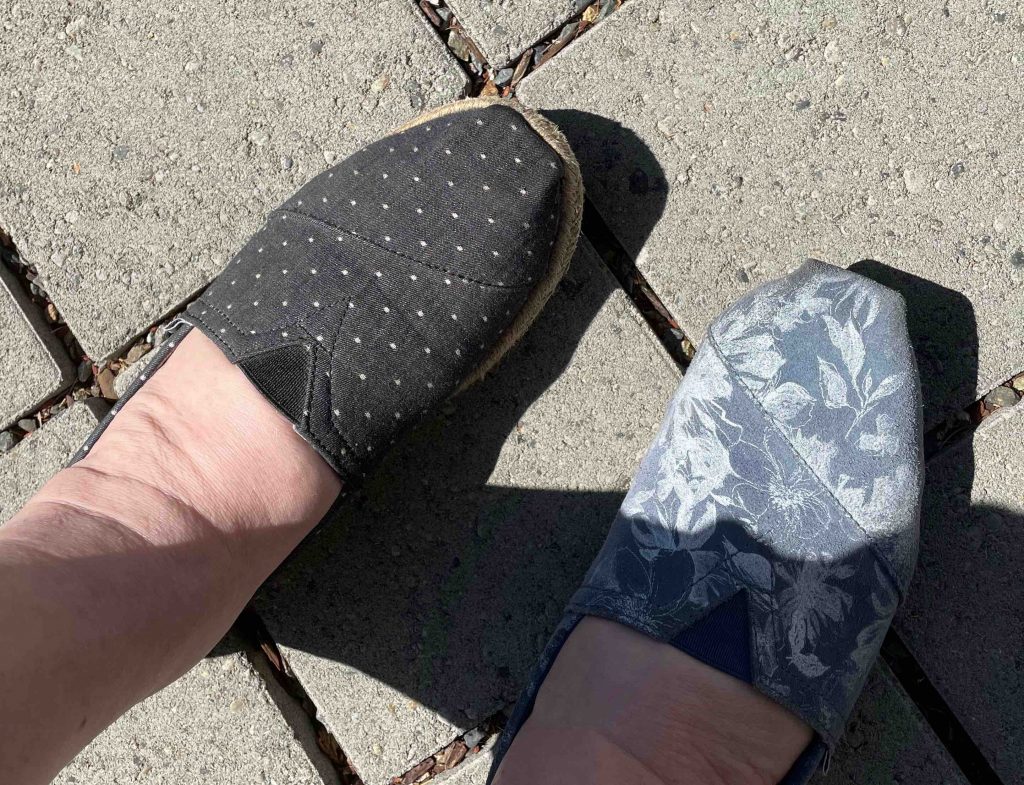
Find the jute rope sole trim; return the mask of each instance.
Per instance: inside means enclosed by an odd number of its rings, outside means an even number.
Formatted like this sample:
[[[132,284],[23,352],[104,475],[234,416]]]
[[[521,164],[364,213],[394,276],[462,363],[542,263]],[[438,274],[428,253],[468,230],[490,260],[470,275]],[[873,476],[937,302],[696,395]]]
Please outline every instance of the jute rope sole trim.
[[[574,255],[581,226],[584,202],[584,191],[579,165],[566,139],[557,126],[535,110],[525,107],[515,99],[491,97],[477,97],[451,103],[421,115],[398,129],[398,133],[441,117],[496,105],[504,105],[519,113],[530,126],[562,159],[563,167],[559,226],[549,267],[508,329],[504,332],[487,358],[462,383],[454,394],[460,393],[485,377],[515,345],[535,320],[554,291],[567,269]]]

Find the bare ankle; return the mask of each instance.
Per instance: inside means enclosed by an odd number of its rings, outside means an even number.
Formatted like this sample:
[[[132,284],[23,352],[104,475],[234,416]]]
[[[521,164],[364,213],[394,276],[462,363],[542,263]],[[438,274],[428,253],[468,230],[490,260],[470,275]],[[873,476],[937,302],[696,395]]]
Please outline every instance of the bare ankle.
[[[509,770],[516,770],[518,756],[533,757],[535,753],[516,745],[533,743],[547,735],[565,738],[585,733],[605,739],[623,765],[638,766],[664,785],[692,785],[696,783],[759,785],[778,782],[811,739],[811,731],[793,715],[746,684],[697,661],[675,649],[612,622],[587,617],[573,631],[542,686],[532,714],[508,752]],[[500,781],[502,785],[518,785],[519,777]],[[594,781],[614,781],[603,776]]]
[[[321,517],[340,490],[340,482],[324,461],[297,435],[288,423],[206,337],[193,330],[148,383],[123,408],[88,457],[78,466],[99,473],[115,474],[150,493],[166,497],[164,502],[189,507],[197,517],[229,532],[249,529],[308,525]]]

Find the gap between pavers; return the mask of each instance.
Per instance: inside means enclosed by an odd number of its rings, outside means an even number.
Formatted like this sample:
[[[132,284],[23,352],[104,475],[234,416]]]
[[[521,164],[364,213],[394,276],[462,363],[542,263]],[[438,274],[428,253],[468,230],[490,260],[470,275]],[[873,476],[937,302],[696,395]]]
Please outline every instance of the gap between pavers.
[[[281,785],[339,785],[338,777],[311,737],[299,739],[280,711],[279,700],[290,700],[285,696],[272,694],[280,688],[257,673],[244,653],[235,652],[210,655],[169,686],[132,708],[88,745],[56,778],[52,785],[106,785],[117,781],[151,785],[166,783],[216,783],[220,785],[245,785],[277,783]]]
[[[1024,607],[1024,550],[1019,547],[1024,530],[1024,404],[1001,412],[986,420],[970,440],[935,459],[928,467],[923,510],[920,558],[906,604],[897,617],[896,629],[933,684],[1004,783],[1024,783],[1024,672],[1021,667],[1022,635],[1021,614]]]
[[[0,456],[0,526],[10,519],[53,474],[60,470],[81,446],[105,413],[106,405],[95,398],[85,402],[78,402],[65,411],[48,421],[8,452]]]
[[[346,503],[336,520],[327,521],[257,595],[255,603],[271,634],[357,772],[368,785],[380,785],[401,774],[515,699],[565,604],[605,536],[632,475],[655,432],[680,374],[585,240],[569,272],[532,329],[492,376],[460,397],[395,448],[364,490]]]
[[[36,307],[28,298],[14,274],[0,262],[0,430],[8,427],[22,415],[31,411],[72,383],[75,377],[75,368],[62,342],[55,337]]]
[[[227,0],[190,0],[170,6],[129,1],[114,8],[92,5],[69,10],[61,0],[17,4],[5,20],[5,55],[0,62],[0,82],[9,86],[0,97],[0,226],[10,233],[26,262],[37,265],[46,289],[87,353],[95,360],[104,359],[207,283],[274,207],[332,161],[374,139],[427,108],[461,97],[467,86],[466,77],[410,0],[357,0],[329,5],[259,0],[238,6]]]
[[[508,65],[529,47],[553,31],[588,4],[569,0],[516,0],[512,2],[492,2],[488,0],[446,0],[448,4],[466,31],[481,50],[489,63],[497,69]]]
[[[485,785],[487,776],[494,759],[493,752],[498,737],[494,737],[476,754],[467,758],[455,768],[440,774],[429,781],[433,785]]]
[[[789,271],[810,255],[844,267],[871,257],[905,274],[874,265],[862,270],[901,290],[907,298],[924,386],[927,422],[960,409],[1024,367],[1024,182],[1018,116],[1024,97],[1024,81],[1018,78],[1024,50],[1024,31],[1019,16],[998,14],[979,3],[919,6],[899,17],[895,8],[864,3],[796,5],[633,0],[524,80],[517,93],[526,103],[544,111],[564,129],[580,161],[588,195],[691,339],[698,342],[712,318],[751,286]]]
[[[337,775],[312,738],[307,719],[267,673],[256,675],[239,642],[230,635],[221,655],[203,660],[182,678],[129,711],[83,750],[53,782],[57,785],[104,785],[112,783],[216,782],[220,785],[247,785],[271,782],[308,785],[338,785]],[[0,525],[8,521],[41,486],[67,463],[99,422],[100,408],[81,401],[48,422],[0,458]]]

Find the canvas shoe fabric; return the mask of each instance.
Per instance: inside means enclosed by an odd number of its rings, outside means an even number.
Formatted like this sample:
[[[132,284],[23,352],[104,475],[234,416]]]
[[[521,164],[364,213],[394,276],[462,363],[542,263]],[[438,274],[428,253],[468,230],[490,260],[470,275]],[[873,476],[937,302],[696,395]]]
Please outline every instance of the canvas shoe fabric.
[[[914,571],[923,470],[920,388],[900,295],[862,276],[811,260],[793,274],[750,291],[715,321],[669,406],[660,431],[633,482],[603,546],[557,628],[498,745],[491,777],[529,714],[543,680],[573,628],[585,614],[613,620],[687,652],[746,681],[793,712],[816,732],[815,741],[797,762],[786,782],[805,782],[839,738]]]
[[[370,145],[317,176],[277,208],[212,283],[171,326],[169,338],[128,394],[136,392],[188,330],[198,329],[211,339],[346,481],[363,476],[401,432],[453,394],[481,377],[518,339],[551,294],[573,254],[583,211],[579,169],[561,133],[545,118],[508,100],[470,99],[430,112],[400,131]],[[91,448],[107,425],[105,421],[79,454]]]

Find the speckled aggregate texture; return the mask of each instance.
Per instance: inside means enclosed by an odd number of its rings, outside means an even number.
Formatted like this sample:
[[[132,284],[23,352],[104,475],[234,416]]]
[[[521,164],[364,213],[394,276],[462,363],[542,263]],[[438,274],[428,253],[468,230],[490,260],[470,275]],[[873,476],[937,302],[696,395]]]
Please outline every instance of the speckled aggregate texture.
[[[966,779],[886,665],[878,663],[871,672],[843,738],[837,748],[826,776],[820,773],[811,781],[813,785],[892,785],[896,783],[913,783],[917,785],[966,785]]]
[[[360,494],[346,504],[339,518],[322,527],[256,597],[257,606],[275,640],[359,774],[368,785],[386,783],[514,700],[567,599],[603,540],[631,476],[650,441],[680,374],[585,241],[566,277],[531,330],[491,376],[461,396],[397,445]]]
[[[926,386],[944,388],[926,399],[926,423],[965,405],[1024,366],[1024,181],[1019,108],[1024,102],[1024,16],[979,1],[918,4],[901,14],[897,6],[860,0],[811,4],[650,0],[633,0],[525,80],[516,94],[560,124],[580,160],[588,195],[691,338],[699,340],[712,318],[747,288],[795,268],[808,255],[843,267],[868,257],[911,274],[911,300],[930,300],[921,310],[921,331],[932,343],[930,363],[921,364]]]
[[[205,284],[281,201],[330,163],[434,105],[458,98],[466,88],[466,78],[413,4],[404,0],[367,0],[311,6],[300,2],[186,2],[169,5],[123,1],[68,5],[58,0],[16,4],[5,17],[0,96],[0,224],[18,245],[26,262],[38,265],[48,291],[87,352],[96,360],[108,355]]]
[[[0,456],[0,525],[9,520],[40,487],[54,474],[60,470],[86,439],[98,423],[98,418],[85,403],[77,403],[69,409],[43,424],[39,429],[15,446],[11,451]]]
[[[448,5],[455,13],[461,24],[492,66],[501,67],[512,62],[526,49],[550,33],[582,7],[572,0],[449,0]]]
[[[12,273],[0,263],[0,429],[9,426],[21,415],[40,404],[70,382],[74,369],[61,342],[54,337],[34,306],[20,288],[20,284]]]
[[[898,616],[894,627],[1004,783],[1024,783],[1024,670],[1021,666],[1021,613],[1024,606],[1024,586],[1020,578],[1024,559],[1020,545],[1024,524],[1024,463],[1021,445],[1024,440],[1024,406],[1019,405],[980,430],[971,443],[934,461],[929,467],[924,502],[919,563],[907,603]]]
[[[320,775],[281,715],[261,679],[242,654],[235,653],[204,659],[176,682],[132,709],[96,738],[54,779],[54,785],[107,785],[121,782],[142,785],[163,785],[167,783],[216,783],[220,785],[330,785]]]

